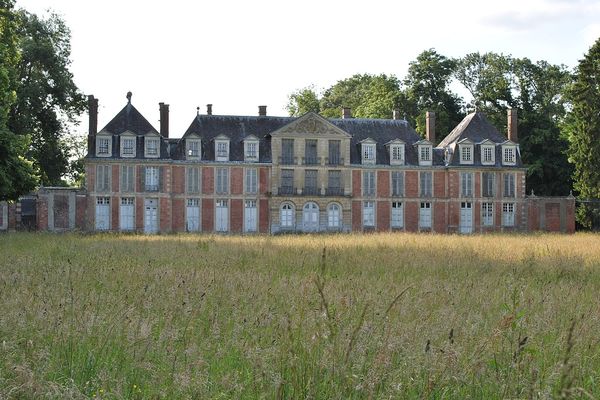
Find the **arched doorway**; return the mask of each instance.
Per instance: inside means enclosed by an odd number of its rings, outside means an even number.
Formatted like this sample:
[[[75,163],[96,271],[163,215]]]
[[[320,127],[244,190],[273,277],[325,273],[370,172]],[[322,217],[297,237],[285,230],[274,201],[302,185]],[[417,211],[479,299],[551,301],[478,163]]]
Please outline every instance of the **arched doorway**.
[[[309,202],[304,205],[303,210],[303,225],[304,231],[309,232],[314,232],[319,230],[319,206],[313,202]]]

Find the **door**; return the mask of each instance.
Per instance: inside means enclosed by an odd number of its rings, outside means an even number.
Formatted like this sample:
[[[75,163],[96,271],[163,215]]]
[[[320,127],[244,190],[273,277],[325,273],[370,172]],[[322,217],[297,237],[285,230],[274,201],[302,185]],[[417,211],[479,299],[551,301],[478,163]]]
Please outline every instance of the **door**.
[[[472,233],[473,220],[472,203],[470,202],[461,202],[460,219],[459,229],[460,233],[464,234],[468,234]]]
[[[341,225],[340,208],[341,207],[337,204],[330,204],[328,207],[328,228],[331,229],[339,229]]]
[[[134,198],[121,198],[120,213],[120,230],[125,231],[130,231],[134,230]]]
[[[256,200],[245,200],[244,219],[244,232],[257,232],[257,213]]]
[[[158,199],[146,199],[145,202],[144,227],[144,233],[154,233],[158,232]]]
[[[200,229],[200,214],[199,199],[187,199],[186,216],[186,230],[189,232],[198,232]]]
[[[228,201],[226,200],[217,200],[216,205],[216,218],[215,225],[216,223],[215,230],[218,232],[228,232],[228,218],[229,220]]]
[[[317,204],[313,202],[309,202],[304,205],[303,210],[303,219],[304,231],[309,232],[313,232],[318,231],[319,225],[319,208]]]
[[[432,224],[431,219],[431,203],[427,202],[422,202],[420,206],[419,223],[419,227],[422,229],[431,229]]]
[[[97,197],[96,212],[95,226],[96,230],[108,230],[110,225],[110,197]]]

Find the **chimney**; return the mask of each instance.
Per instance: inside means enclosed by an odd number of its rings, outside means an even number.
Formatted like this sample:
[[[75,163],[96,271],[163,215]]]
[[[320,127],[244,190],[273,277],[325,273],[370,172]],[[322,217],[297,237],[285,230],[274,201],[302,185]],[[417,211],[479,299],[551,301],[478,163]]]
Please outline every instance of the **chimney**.
[[[212,104],[207,104],[206,106],[207,112],[206,110],[207,115],[212,115]]]
[[[342,119],[348,119],[352,118],[351,108],[347,107],[343,107],[342,110]]]
[[[95,136],[97,133],[98,111],[98,100],[92,95],[88,95],[88,108],[89,120],[88,143],[88,153],[93,153],[95,144]]]
[[[402,119],[401,117],[400,110],[398,109],[394,109],[393,112],[393,118],[394,120],[398,120]]]
[[[162,102],[159,103],[160,121],[160,135],[166,138],[170,137],[169,136],[169,105]]]
[[[507,123],[508,131],[508,139],[516,143],[518,143],[517,123],[518,123],[517,114],[517,108],[513,108],[508,110],[507,114],[508,118],[508,125]]]
[[[427,111],[426,114],[426,139],[434,144],[434,147],[436,143],[435,130],[435,113],[433,112]]]
[[[258,106],[259,110],[259,116],[266,116],[267,114],[267,106],[265,105],[260,105],[262,106]]]

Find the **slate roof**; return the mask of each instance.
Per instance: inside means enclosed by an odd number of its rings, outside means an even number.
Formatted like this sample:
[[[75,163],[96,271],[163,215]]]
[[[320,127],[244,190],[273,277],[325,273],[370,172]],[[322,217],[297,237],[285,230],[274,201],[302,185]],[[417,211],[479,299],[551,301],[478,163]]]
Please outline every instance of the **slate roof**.
[[[159,133],[138,110],[129,102],[100,132],[105,131],[114,134],[120,134],[126,131],[130,131],[138,135],[145,135],[150,132]]]

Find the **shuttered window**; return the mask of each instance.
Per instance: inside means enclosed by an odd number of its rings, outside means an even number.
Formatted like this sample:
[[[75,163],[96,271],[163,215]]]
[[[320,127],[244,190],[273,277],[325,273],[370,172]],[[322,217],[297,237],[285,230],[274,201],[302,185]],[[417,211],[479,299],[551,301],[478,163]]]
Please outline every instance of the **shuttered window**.
[[[393,171],[392,174],[392,196],[394,196],[399,197],[404,195],[404,173],[400,171]]]
[[[110,169],[110,165],[97,165],[96,170],[96,191],[101,192],[106,192],[110,191],[111,183]]]
[[[200,189],[200,169],[197,167],[188,167],[186,170],[186,192],[192,194],[199,193]]]
[[[134,166],[123,165],[121,168],[121,173],[120,186],[122,192],[134,192]]]

